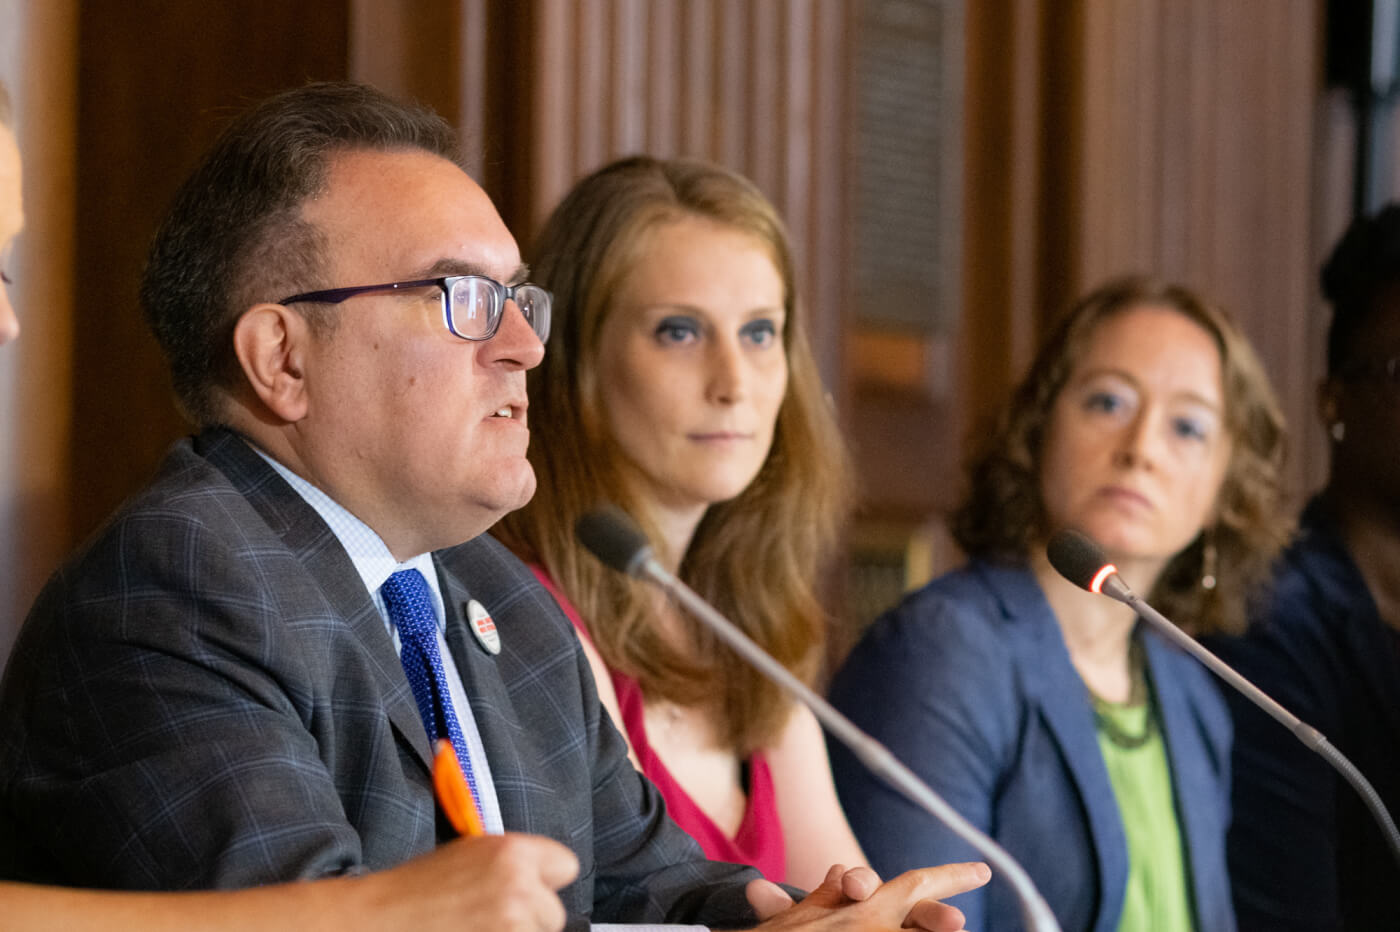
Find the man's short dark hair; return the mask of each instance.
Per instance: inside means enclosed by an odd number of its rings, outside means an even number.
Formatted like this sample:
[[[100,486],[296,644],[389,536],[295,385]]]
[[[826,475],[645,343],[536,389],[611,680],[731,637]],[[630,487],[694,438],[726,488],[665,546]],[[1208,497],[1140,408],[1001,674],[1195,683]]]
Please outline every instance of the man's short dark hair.
[[[1391,203],[1374,215],[1356,218],[1338,242],[1321,272],[1323,294],[1334,307],[1327,343],[1327,371],[1330,376],[1336,376],[1352,359],[1356,334],[1377,307],[1377,298],[1400,285],[1400,203]]]
[[[330,286],[319,278],[324,265],[324,235],[300,216],[301,205],[325,187],[330,156],[342,151],[420,149],[461,164],[456,133],[440,116],[421,106],[402,103],[373,88],[351,83],[315,83],[272,96],[236,119],[221,134],[201,164],[181,187],[152,245],[140,291],[142,309],[171,366],[173,386],[186,415],[203,427],[222,420],[221,389],[230,384],[236,368],[230,335],[240,313],[259,301],[277,301],[290,294]],[[329,325],[328,312],[310,305],[303,309],[314,325]]]

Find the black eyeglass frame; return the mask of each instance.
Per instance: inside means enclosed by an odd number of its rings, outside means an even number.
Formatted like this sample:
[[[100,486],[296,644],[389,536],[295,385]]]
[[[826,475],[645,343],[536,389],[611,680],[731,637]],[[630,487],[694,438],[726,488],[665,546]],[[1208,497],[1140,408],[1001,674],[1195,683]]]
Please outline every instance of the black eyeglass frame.
[[[444,323],[451,334],[461,339],[474,342],[485,342],[494,337],[504,316],[506,302],[515,298],[522,289],[531,289],[535,299],[525,302],[515,302],[541,342],[546,342],[550,331],[553,294],[543,287],[529,282],[505,285],[487,276],[467,274],[426,279],[331,289],[298,294],[279,301],[283,305],[302,302],[337,304],[360,294],[436,286],[440,288]],[[469,280],[484,284],[495,298],[488,309],[486,333],[474,336],[465,334],[457,328],[453,313],[453,291],[457,282]]]

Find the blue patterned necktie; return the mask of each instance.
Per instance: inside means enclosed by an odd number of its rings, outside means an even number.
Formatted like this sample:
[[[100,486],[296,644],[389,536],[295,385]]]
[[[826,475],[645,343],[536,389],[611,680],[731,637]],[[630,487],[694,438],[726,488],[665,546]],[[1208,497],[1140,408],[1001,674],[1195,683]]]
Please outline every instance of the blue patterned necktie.
[[[416,568],[394,572],[380,588],[391,621],[399,631],[401,644],[400,658],[426,730],[430,746],[435,746],[439,737],[447,736],[460,762],[474,801],[479,798],[471,760],[461,726],[453,708],[447,680],[437,642],[437,622],[430,589],[423,575]]]

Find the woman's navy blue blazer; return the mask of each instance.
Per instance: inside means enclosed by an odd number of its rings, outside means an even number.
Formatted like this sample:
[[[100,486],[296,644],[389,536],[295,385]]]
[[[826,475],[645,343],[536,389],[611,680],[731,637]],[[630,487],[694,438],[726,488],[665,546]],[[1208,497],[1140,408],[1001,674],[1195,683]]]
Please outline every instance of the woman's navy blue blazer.
[[[1091,699],[1072,664],[1056,618],[1029,569],[976,561],[912,593],[871,627],[832,681],[831,700],[861,727],[885,744],[965,817],[999,842],[1024,866],[1066,931],[1116,931],[1125,893],[1129,855],[1116,798],[1097,742]],[[1210,673],[1149,630],[1143,631],[1145,653],[1166,743],[1197,928],[1203,932],[1228,932],[1235,928],[1224,850],[1229,812],[1231,722]],[[842,746],[832,743],[831,756],[842,804],[871,863],[885,878],[918,866],[981,859],[977,852],[870,774]],[[967,927],[990,932],[1022,928],[1020,909],[1008,884],[994,877],[988,887],[949,900],[967,915]]]

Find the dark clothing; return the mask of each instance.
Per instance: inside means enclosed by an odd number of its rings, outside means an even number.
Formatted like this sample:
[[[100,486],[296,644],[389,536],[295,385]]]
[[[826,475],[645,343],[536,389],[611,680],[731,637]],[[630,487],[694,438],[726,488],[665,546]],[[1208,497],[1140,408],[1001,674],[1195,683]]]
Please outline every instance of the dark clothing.
[[[451,831],[435,813],[427,736],[387,627],[345,551],[318,514],[239,437],[214,430],[175,446],[152,485],[135,497],[48,583],[24,626],[0,690],[0,868],[11,875],[90,886],[162,889],[241,886],[390,867],[431,849]],[[446,608],[446,637],[480,730],[506,829],[554,837],[577,853],[580,876],[560,893],[574,927],[585,922],[697,921],[721,924],[751,921],[742,890],[753,870],[704,861],[696,845],[666,817],[657,792],[636,774],[595,693],[589,668],[566,618],[524,565],[486,535],[434,555]],[[489,608],[500,636],[501,652],[493,657],[467,634],[464,605],[473,597]]]
[[[1381,832],[1357,794],[1324,760],[1303,746],[1289,731],[1232,691],[1227,693],[1236,722],[1234,820],[1228,841],[1239,925],[1246,930],[1400,930],[1400,873]],[[1394,631],[1383,623],[1360,572],[1351,559],[1319,498],[1303,511],[1299,538],[1285,553],[1277,567],[1270,596],[1245,637],[1211,644],[1222,657],[1302,720],[1320,730],[1369,779],[1393,815],[1400,806],[1400,668]]]
[[[1128,876],[1128,849],[1117,800],[1098,743],[1091,699],[1070,658],[1059,624],[1029,569],[975,561],[966,568],[938,578],[877,620],[838,672],[830,689],[833,703],[891,750],[969,821],[1001,844],[1026,870],[1067,932],[1117,932]],[[1230,721],[1206,670],[1148,630],[1143,631],[1146,662],[1158,703],[1198,929],[1209,932],[1233,930],[1224,845],[1228,821]],[[981,858],[971,847],[873,776],[844,748],[832,743],[832,763],[842,804],[871,864],[885,877],[915,866]],[[1023,929],[1020,909],[1008,884],[994,879],[987,887],[949,899],[965,912],[968,928],[991,932]]]

